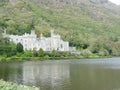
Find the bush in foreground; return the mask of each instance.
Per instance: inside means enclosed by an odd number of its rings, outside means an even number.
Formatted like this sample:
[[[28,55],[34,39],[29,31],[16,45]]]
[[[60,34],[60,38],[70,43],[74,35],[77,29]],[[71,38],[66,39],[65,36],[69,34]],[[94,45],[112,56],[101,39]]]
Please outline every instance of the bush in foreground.
[[[36,87],[33,87],[21,85],[18,85],[14,83],[10,82],[6,82],[2,80],[0,80],[0,90],[40,90]]]

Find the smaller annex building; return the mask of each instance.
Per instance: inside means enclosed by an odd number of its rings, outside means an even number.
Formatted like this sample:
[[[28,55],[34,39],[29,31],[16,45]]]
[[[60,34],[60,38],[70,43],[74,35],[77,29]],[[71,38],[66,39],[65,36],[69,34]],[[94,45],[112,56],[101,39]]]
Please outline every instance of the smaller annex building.
[[[69,44],[69,42],[68,41],[64,41],[62,40],[60,35],[56,35],[54,34],[54,30],[51,30],[51,36],[49,37],[44,37],[41,33],[40,37],[36,37],[38,36],[36,35],[34,30],[32,30],[30,34],[26,33],[20,36],[18,35],[12,35],[6,34],[6,31],[4,31],[3,36],[8,37],[10,40],[11,41],[17,44],[17,43],[21,43],[23,45],[23,49],[26,50],[34,50],[34,48],[37,52],[41,47],[44,51],[48,52],[54,50],[62,52],[68,52],[72,50],[73,51],[76,51],[75,47],[70,47]],[[74,50],[72,49],[74,48]]]

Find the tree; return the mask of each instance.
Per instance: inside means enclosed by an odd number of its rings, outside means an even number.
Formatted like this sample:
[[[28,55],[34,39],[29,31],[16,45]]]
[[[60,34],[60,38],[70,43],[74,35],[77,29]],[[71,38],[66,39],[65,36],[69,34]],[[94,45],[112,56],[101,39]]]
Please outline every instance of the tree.
[[[8,38],[0,38],[0,55],[3,55],[8,57],[12,56],[16,54],[16,44],[15,44],[11,42],[10,42]]]
[[[54,57],[56,56],[57,52],[53,49],[51,52],[51,56]]]
[[[36,48],[33,48],[33,57],[37,57],[38,55],[38,51],[37,53]]]
[[[33,51],[28,50],[24,51],[24,57],[32,57],[32,52]]]
[[[38,55],[39,57],[43,57],[44,56],[44,52],[42,48],[40,48],[39,52],[38,50]]]
[[[20,43],[18,43],[16,47],[17,51],[17,52],[22,53],[23,51],[23,45]]]
[[[99,55],[104,56],[108,56],[109,54],[109,53],[106,49],[102,48],[99,50]]]
[[[82,51],[82,55],[87,58],[92,54],[90,50],[86,49]]]
[[[10,41],[8,46],[10,47],[8,54],[10,56],[16,55],[17,50],[16,49],[16,44],[12,42],[11,43]]]
[[[113,44],[112,51],[112,55],[116,56],[120,56],[120,41],[116,42]]]
[[[29,24],[25,23],[19,23],[21,24],[17,24],[16,30],[17,28],[17,33],[20,35],[24,34],[25,32],[30,33],[30,28],[31,28]]]

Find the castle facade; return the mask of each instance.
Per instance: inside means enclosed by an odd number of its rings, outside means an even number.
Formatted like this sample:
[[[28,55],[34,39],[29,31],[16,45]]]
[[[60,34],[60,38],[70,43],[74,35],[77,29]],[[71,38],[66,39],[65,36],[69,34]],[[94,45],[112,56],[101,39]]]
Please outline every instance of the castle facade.
[[[26,33],[25,34],[20,36],[18,35],[9,35],[5,33],[7,32],[4,32],[4,36],[7,36],[10,40],[11,41],[17,44],[17,43],[21,43],[23,45],[23,49],[26,50],[34,50],[34,48],[37,52],[41,47],[43,50],[44,51],[49,51],[47,52],[54,50],[62,52],[66,52],[70,51],[71,46],[70,48],[69,43],[68,41],[64,41],[62,40],[60,35],[56,35],[54,34],[54,30],[51,30],[51,36],[49,37],[44,37],[41,33],[40,37],[37,37],[36,33],[35,35],[35,31],[31,31],[31,32],[30,34]]]

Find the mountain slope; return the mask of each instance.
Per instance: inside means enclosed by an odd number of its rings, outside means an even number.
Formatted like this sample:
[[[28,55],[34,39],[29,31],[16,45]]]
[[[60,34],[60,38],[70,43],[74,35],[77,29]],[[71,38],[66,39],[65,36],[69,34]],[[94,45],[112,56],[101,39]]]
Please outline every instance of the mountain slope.
[[[43,0],[2,0],[0,6],[0,21],[1,29],[2,31],[5,27],[6,28],[8,33],[17,34],[22,34],[26,32],[30,32],[31,29],[35,29],[37,34],[43,33],[45,36],[49,36],[49,33],[50,29],[54,28],[55,29],[57,33],[61,34],[63,39],[65,40],[69,40],[71,45],[73,45],[83,47],[83,45],[89,44],[98,38],[101,38],[102,40],[106,39],[104,38],[112,40],[115,39],[120,39],[120,24],[120,7],[115,5],[111,3],[107,0]]]

